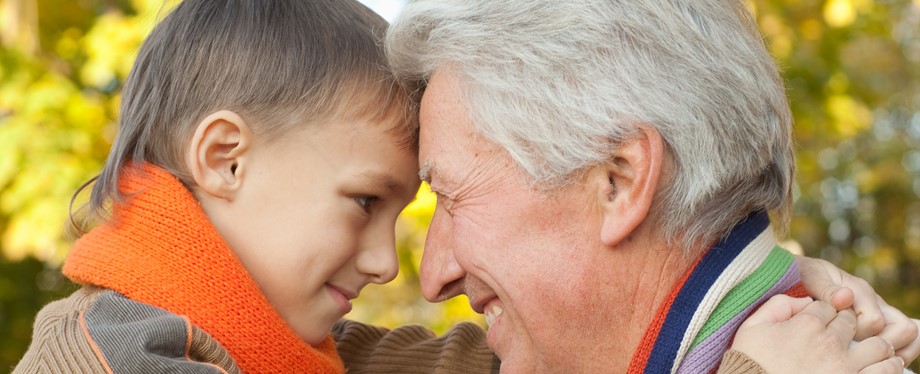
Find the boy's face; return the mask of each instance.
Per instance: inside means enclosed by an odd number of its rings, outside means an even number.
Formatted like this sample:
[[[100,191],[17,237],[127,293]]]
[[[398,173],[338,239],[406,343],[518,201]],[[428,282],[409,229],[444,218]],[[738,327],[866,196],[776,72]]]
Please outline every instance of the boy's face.
[[[363,121],[341,122],[334,121],[293,130],[270,143],[253,142],[237,175],[242,181],[239,190],[219,211],[207,213],[260,287],[268,300],[299,336],[313,346],[323,341],[334,323],[351,310],[351,302],[368,283],[387,283],[398,273],[394,233],[396,217],[414,197],[419,185],[416,153],[396,143],[393,135],[386,133],[391,125]]]

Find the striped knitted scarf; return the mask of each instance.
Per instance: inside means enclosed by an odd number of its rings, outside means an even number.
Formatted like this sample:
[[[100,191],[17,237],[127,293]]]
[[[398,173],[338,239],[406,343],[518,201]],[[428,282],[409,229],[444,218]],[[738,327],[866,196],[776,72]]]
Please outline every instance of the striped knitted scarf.
[[[798,269],[791,254],[776,246],[767,213],[757,211],[735,227],[728,236],[717,243],[693,266],[676,286],[653,320],[630,364],[628,373],[704,373],[715,372],[737,329],[746,317],[773,295],[782,294],[804,296]]]
[[[318,347],[312,347],[299,338],[269,303],[231,249],[210,222],[194,197],[173,175],[151,164],[144,164],[139,168],[124,172],[118,186],[129,199],[124,203],[115,204],[112,219],[92,230],[75,243],[63,268],[64,274],[75,282],[113,289],[133,300],[162,308],[172,313],[185,316],[220,342],[245,373],[343,373],[345,368],[335,350],[335,343],[330,336]]]

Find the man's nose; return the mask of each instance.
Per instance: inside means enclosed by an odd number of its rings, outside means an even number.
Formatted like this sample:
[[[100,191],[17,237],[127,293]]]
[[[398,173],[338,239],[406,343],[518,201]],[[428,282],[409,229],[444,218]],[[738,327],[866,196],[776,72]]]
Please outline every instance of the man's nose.
[[[421,289],[424,296],[428,301],[437,302],[446,300],[463,293],[463,282],[466,272],[456,260],[450,233],[450,226],[442,210],[436,207],[428,232],[420,268],[420,275]]]

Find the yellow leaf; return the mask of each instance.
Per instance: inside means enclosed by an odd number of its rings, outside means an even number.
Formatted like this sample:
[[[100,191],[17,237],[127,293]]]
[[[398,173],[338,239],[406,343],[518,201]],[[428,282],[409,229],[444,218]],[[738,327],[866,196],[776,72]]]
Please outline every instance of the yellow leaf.
[[[52,263],[59,263],[63,260],[62,239],[63,233],[61,224],[66,218],[66,205],[53,201],[43,201],[13,216],[3,237],[2,247],[7,258],[18,261],[28,255],[32,255],[41,260]]]
[[[830,27],[843,27],[852,24],[856,17],[856,11],[851,0],[830,0],[825,3],[823,12],[825,21]]]
[[[837,131],[841,136],[846,138],[851,137],[864,130],[868,129],[872,122],[872,113],[863,103],[852,98],[846,95],[836,94],[828,97],[826,101],[826,109]]]
[[[431,191],[430,186],[424,182],[417,192],[416,199],[407,206],[401,214],[406,217],[411,221],[426,227],[434,211],[436,204],[436,195]]]
[[[819,40],[823,34],[823,27],[821,24],[821,22],[815,19],[808,19],[800,24],[800,32],[804,39],[815,41]]]
[[[774,58],[781,60],[785,60],[791,54],[793,43],[793,34],[784,20],[772,14],[767,14],[760,19],[759,26],[769,41],[769,47]]]

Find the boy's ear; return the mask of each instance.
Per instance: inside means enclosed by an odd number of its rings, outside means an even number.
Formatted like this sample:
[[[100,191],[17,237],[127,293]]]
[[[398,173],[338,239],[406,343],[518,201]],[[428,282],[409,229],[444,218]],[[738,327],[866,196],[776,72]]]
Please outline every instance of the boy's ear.
[[[658,187],[659,179],[663,171],[664,155],[664,145],[660,134],[656,129],[641,125],[635,136],[618,145],[610,154],[610,161],[602,165],[591,177],[597,179],[599,201],[603,215],[603,223],[601,229],[601,241],[608,247],[613,247],[630,236],[642,222],[647,219]]]
[[[220,110],[205,117],[198,125],[189,143],[186,160],[189,172],[201,193],[205,193],[214,197],[227,200],[232,200],[240,186],[246,170],[246,163],[253,136],[252,131],[242,117],[234,112],[226,110]]]

